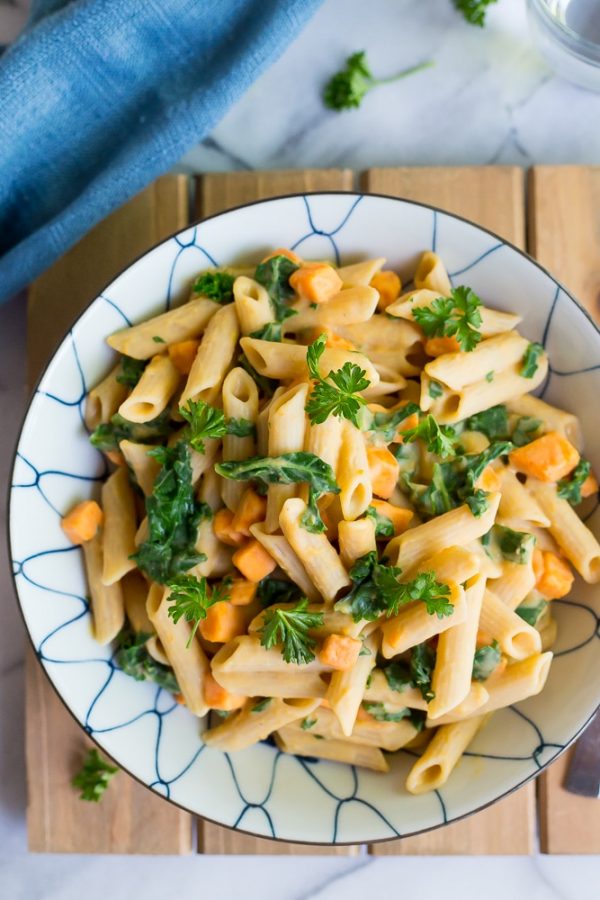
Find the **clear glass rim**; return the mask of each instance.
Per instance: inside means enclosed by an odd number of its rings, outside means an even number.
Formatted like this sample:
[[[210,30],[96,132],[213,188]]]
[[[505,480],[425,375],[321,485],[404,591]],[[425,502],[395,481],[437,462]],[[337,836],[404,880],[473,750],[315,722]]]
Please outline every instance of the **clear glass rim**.
[[[528,0],[529,5],[536,8],[549,26],[559,33],[565,42],[572,46],[577,52],[577,55],[584,58],[591,65],[600,66],[600,44],[587,40],[564,23],[558,20],[550,11],[548,5],[547,0]],[[589,55],[584,55],[587,51]]]

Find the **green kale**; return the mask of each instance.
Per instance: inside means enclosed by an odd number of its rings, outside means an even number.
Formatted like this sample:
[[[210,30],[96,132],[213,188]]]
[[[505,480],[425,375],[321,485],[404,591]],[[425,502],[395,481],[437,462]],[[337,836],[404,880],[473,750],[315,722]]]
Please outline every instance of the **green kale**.
[[[373,417],[369,430],[375,434],[375,436],[388,443],[393,441],[400,424],[415,413],[421,413],[420,407],[415,403],[411,401],[396,411],[390,413],[382,412],[376,412]]]
[[[481,432],[487,436],[491,441],[500,440],[508,440],[510,433],[508,415],[506,406],[502,405],[498,405],[479,413],[475,414],[467,419],[465,424],[468,430]]]
[[[386,666],[383,670],[387,683],[391,690],[402,692],[408,688],[414,686],[409,667],[404,663],[400,661],[394,661]]]
[[[197,552],[195,546],[199,522],[210,514],[209,508],[196,500],[192,483],[192,472],[190,460],[190,450],[184,442],[180,441],[172,448],[162,447],[149,451],[161,465],[152,493],[146,499],[149,535],[147,540],[142,543],[133,557],[141,570],[153,580],[163,584],[179,574],[188,570],[205,559],[204,555]]]
[[[120,440],[128,440],[138,443],[151,443],[168,435],[171,430],[171,424],[169,418],[169,410],[167,408],[153,420],[143,423],[134,423],[130,422],[117,413],[112,416],[110,422],[98,425],[90,437],[90,443],[97,449],[104,452],[118,451]]]
[[[539,358],[544,352],[544,347],[538,343],[529,343],[524,355],[523,358],[522,366],[519,373],[522,377],[530,379],[534,376],[538,368],[539,363],[538,362]]]
[[[501,662],[501,651],[498,643],[495,639],[491,645],[486,645],[478,648],[474,655],[472,675],[473,680],[478,681],[486,681]]]
[[[582,501],[581,488],[591,472],[591,465],[586,459],[581,459],[574,471],[570,474],[569,478],[564,478],[559,481],[557,487],[557,493],[560,498],[567,500],[572,505],[577,505]]]
[[[543,599],[540,599],[536,602],[526,601],[516,608],[515,611],[526,623],[533,627],[535,627],[548,605],[547,601]]]
[[[366,517],[372,519],[375,524],[375,534],[376,538],[390,538],[394,536],[395,531],[393,523],[389,518],[378,513],[375,507],[369,506],[365,512]]]
[[[511,440],[515,447],[520,447],[531,442],[538,437],[537,433],[543,424],[541,420],[529,416],[519,417],[512,432]]]
[[[277,322],[281,322],[294,312],[289,308],[289,302],[294,296],[294,291],[289,282],[290,276],[298,269],[298,265],[283,255],[276,255],[259,264],[256,269],[255,280],[265,287],[269,295]]]
[[[117,649],[115,655],[115,663],[123,672],[138,681],[148,680],[154,682],[164,689],[172,693],[179,693],[179,687],[173,669],[156,661],[148,652],[146,644],[151,635],[141,632],[136,634],[128,628],[124,628],[117,636]]]
[[[431,689],[431,679],[436,659],[436,652],[426,643],[422,643],[413,647],[411,651],[410,664],[410,672],[412,681],[415,686],[419,688],[424,699],[428,702],[435,698],[435,693]]]
[[[235,276],[225,271],[208,271],[203,273],[198,277],[193,286],[193,290],[195,294],[200,295],[220,304],[233,302],[233,285],[235,280]]]
[[[119,373],[116,377],[116,381],[131,388],[135,387],[139,381],[149,361],[144,359],[140,360],[124,355],[121,359],[121,369]]]
[[[494,532],[497,538],[500,551],[504,559],[508,561],[520,564],[526,564],[530,561],[536,541],[535,536],[528,533],[515,531],[505,526],[497,525],[494,528]]]
[[[297,585],[292,582],[267,576],[258,583],[256,597],[264,608],[275,604],[297,602],[301,597],[301,592]]]

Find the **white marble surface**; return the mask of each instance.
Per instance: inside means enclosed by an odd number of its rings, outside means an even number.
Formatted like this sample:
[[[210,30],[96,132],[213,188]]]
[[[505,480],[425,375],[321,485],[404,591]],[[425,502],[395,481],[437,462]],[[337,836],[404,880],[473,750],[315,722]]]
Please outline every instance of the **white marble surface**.
[[[486,30],[468,27],[453,12],[447,0],[328,0],[320,11],[276,65],[259,80],[202,145],[189,152],[178,169],[188,171],[315,166],[423,165],[485,163],[600,163],[600,97],[555,79],[528,43],[523,0],[502,0],[490,13]],[[0,632],[0,897],[14,900],[122,899],[139,893],[145,900],[210,896],[225,900],[242,894],[246,900],[357,900],[364,897],[395,898],[399,893],[426,898],[510,900],[596,900],[600,881],[599,858],[371,858],[154,858],[31,856],[26,853],[23,747],[23,634],[5,561],[5,536],[0,533],[0,595],[3,599]],[[5,475],[25,397],[25,308],[22,299],[0,308],[0,503],[5,506]],[[350,51],[366,48],[375,73],[383,76],[424,59],[435,58],[436,68],[371,94],[360,110],[337,115],[323,109],[319,98],[320,86]],[[16,32],[18,11],[0,3],[0,44]]]

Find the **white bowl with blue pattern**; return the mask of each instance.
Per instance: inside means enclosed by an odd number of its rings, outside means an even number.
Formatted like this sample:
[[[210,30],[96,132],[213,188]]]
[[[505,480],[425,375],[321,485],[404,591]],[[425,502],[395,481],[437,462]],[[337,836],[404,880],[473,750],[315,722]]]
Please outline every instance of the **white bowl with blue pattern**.
[[[440,826],[494,802],[536,775],[569,744],[592,716],[600,698],[600,589],[576,581],[570,599],[552,604],[559,626],[555,657],[545,690],[539,696],[493,715],[442,789],[414,798],[402,787],[414,757],[402,751],[393,756],[390,774],[384,776],[345,765],[287,756],[265,742],[234,756],[203,746],[197,720],[154,684],[133,681],[113,665],[110,647],[99,646],[92,637],[81,551],[69,543],[60,527],[60,517],[81,499],[97,495],[106,469],[101,455],[90,446],[82,415],[85,393],[112,367],[113,355],[103,339],[119,328],[159,313],[187,296],[193,275],[208,265],[255,262],[273,247],[288,246],[311,258],[334,258],[345,263],[372,256],[386,256],[388,266],[409,276],[422,250],[435,249],[446,263],[454,284],[469,284],[487,305],[523,315],[522,333],[547,347],[552,367],[542,392],[546,399],[577,414],[583,423],[586,456],[600,473],[600,448],[594,411],[600,395],[600,335],[595,324],[558,282],[521,252],[494,235],[462,219],[420,204],[379,196],[329,193],[266,200],[223,213],[185,230],[155,247],[109,284],[77,320],[49,364],[35,392],[22,429],[12,478],[10,529],[14,579],[23,616],[36,653],[59,696],[84,729],[120,766],[163,797],[210,820],[262,836],[317,843],[357,843],[393,838]],[[600,515],[595,509],[587,524],[600,535]]]

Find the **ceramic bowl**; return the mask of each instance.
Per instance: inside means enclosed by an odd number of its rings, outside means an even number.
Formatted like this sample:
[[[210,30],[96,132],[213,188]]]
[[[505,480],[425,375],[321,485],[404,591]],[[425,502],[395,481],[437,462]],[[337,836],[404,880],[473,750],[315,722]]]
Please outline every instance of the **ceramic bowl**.
[[[415,798],[402,787],[413,757],[404,751],[393,756],[390,774],[384,776],[344,765],[285,755],[266,742],[233,756],[204,746],[197,720],[160,688],[128,678],[113,663],[110,649],[93,640],[81,551],[69,543],[60,528],[60,516],[81,499],[98,494],[105,464],[89,444],[82,414],[85,393],[109,370],[114,358],[103,339],[115,330],[158,313],[185,298],[196,272],[210,265],[256,262],[272,247],[288,246],[311,258],[334,258],[345,263],[373,256],[386,256],[389,266],[409,277],[422,250],[435,249],[445,261],[454,284],[469,284],[487,305],[523,315],[522,333],[547,347],[552,366],[541,393],[547,400],[578,414],[584,427],[586,455],[600,472],[600,443],[594,411],[600,395],[600,333],[587,314],[552,276],[504,240],[462,219],[423,205],[382,196],[325,193],[284,197],[243,206],[193,225],[153,248],[122,273],[83,312],[59,346],[35,390],[22,428],[12,478],[10,529],[14,579],[23,616],[36,653],[58,694],[85,731],[124,769],[161,796],[215,822],[266,837],[318,843],[357,843],[393,838],[440,826],[487,806],[534,777],[570,743],[594,713],[600,696],[599,632],[600,588],[576,582],[570,599],[552,604],[558,623],[556,654],[546,688],[540,695],[496,714],[468,750],[444,788]],[[600,535],[600,514],[595,509],[587,524]]]

